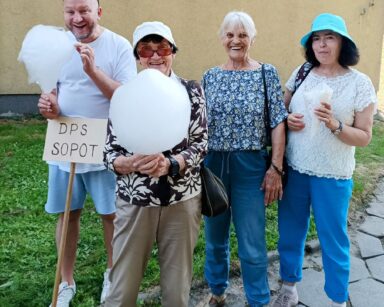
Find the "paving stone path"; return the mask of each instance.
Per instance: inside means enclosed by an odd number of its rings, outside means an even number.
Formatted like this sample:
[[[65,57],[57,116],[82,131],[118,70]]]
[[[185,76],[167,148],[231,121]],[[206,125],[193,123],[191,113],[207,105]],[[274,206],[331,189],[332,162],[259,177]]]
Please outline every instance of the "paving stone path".
[[[347,307],[384,307],[384,251],[383,247],[384,241],[384,180],[380,181],[365,212],[357,215],[349,227],[349,233],[351,241],[351,267],[349,291],[350,295]],[[306,249],[306,255],[303,267],[303,280],[297,284],[299,296],[299,306],[318,307],[330,306],[330,301],[323,290],[324,282],[324,275],[321,258],[321,253],[318,241],[307,242]],[[227,290],[227,307],[242,307],[247,306],[240,276],[233,276],[230,281],[230,286]],[[210,296],[209,289],[205,283],[199,283],[192,287],[189,307],[206,307]],[[277,252],[269,252],[270,263],[269,270],[269,281],[273,300],[281,285],[278,272],[279,266]],[[158,297],[158,289],[152,293],[140,295],[146,301]]]

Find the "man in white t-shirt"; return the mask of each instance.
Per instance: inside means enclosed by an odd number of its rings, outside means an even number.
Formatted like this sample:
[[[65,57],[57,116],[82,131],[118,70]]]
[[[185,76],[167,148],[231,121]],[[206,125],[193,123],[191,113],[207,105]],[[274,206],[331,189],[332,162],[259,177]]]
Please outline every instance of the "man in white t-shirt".
[[[131,45],[126,39],[100,26],[98,22],[103,13],[98,0],[64,0],[64,18],[66,26],[70,30],[68,34],[73,41],[77,51],[69,62],[65,64],[61,72],[56,89],[49,94],[42,94],[38,102],[39,111],[45,118],[53,119],[59,116],[91,118],[108,118],[109,112],[110,100],[115,89],[135,76],[137,72]],[[73,275],[80,225],[80,217],[86,195],[90,194],[103,223],[105,244],[108,256],[107,270],[104,274],[103,290],[101,296],[101,304],[105,300],[109,287],[109,269],[112,265],[112,251],[111,242],[113,235],[113,222],[115,211],[115,175],[107,170],[103,164],[77,164],[72,197],[66,246],[61,271],[61,277],[62,281],[59,287],[58,307],[67,307],[76,293],[76,287]],[[59,213],[56,234],[56,242],[58,247],[60,242],[67,187],[69,175],[69,163],[59,162],[49,162],[48,197],[45,209],[48,213]]]

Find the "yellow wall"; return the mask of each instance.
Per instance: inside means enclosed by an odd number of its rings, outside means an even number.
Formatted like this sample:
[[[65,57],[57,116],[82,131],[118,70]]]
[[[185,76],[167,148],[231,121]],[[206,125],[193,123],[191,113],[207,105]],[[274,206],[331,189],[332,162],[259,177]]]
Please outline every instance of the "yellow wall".
[[[200,79],[203,72],[209,67],[223,63],[226,57],[217,35],[218,28],[225,14],[232,10],[244,10],[254,18],[258,32],[251,54],[255,59],[274,64],[278,69],[284,83],[294,68],[303,62],[299,40],[310,28],[311,20],[320,12],[330,12],[344,16],[350,33],[360,49],[361,61],[357,67],[371,77],[377,90],[379,84],[382,43],[384,27],[384,0],[259,0],[137,0],[100,0],[104,12],[101,22],[104,26],[132,40],[132,32],[140,22],[152,20],[161,20],[170,26],[180,50],[174,63],[175,72],[184,78]],[[39,93],[40,89],[35,85],[28,85],[24,66],[16,61],[25,34],[33,25],[40,24],[63,26],[62,0],[0,0],[0,94],[20,94]]]

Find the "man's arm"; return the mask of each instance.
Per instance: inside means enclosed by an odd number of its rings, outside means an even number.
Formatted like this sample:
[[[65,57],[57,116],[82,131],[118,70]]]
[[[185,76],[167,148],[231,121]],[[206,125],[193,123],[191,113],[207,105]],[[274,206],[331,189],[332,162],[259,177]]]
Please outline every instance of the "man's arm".
[[[77,43],[75,46],[77,51],[78,51],[82,60],[83,64],[83,69],[101,91],[105,97],[110,100],[114,92],[121,84],[120,82],[114,80],[105,74],[103,71],[96,67],[94,50],[87,44]]]

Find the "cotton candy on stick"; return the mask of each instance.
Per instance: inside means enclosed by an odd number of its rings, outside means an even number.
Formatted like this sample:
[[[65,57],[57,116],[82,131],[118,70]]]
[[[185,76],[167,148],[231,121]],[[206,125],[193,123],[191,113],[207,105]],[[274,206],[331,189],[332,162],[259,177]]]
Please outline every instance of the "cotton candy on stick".
[[[331,99],[333,92],[332,88],[330,88],[327,84],[323,83],[322,83],[320,88],[317,90],[319,90],[318,95],[319,93],[318,101],[319,101],[318,105],[320,105],[322,102],[331,103]],[[313,126],[311,132],[311,137],[313,137],[317,134],[320,127],[320,121],[317,117],[313,122]]]
[[[66,62],[70,60],[75,49],[64,29],[59,27],[40,25],[36,25],[29,31],[24,39],[19,55],[18,60],[24,63],[29,77],[29,83],[38,83],[43,93],[49,93],[55,88],[62,67]]]
[[[333,89],[328,86],[325,82],[321,82],[312,90],[305,93],[304,96],[311,120],[310,131],[310,136],[315,137],[319,131],[320,125],[320,121],[314,113],[314,109],[320,106],[321,102],[331,103],[332,93],[333,95]]]

